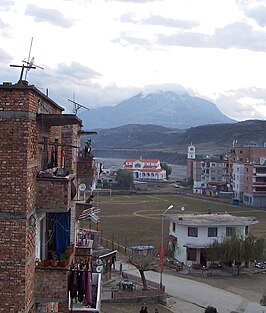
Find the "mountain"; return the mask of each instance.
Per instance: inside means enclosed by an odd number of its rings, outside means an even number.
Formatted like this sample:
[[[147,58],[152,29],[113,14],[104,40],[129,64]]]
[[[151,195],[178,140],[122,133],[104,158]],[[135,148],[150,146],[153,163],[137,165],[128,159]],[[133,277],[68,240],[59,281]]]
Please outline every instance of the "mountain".
[[[142,125],[136,124],[123,126],[107,129],[99,129],[96,135],[92,137],[93,145],[93,152],[96,157],[123,158],[137,157],[142,156],[148,158],[158,158],[162,161],[175,164],[185,164],[188,144],[193,143],[196,147],[199,154],[207,154],[209,155],[226,154],[232,145],[233,140],[237,140],[239,145],[256,145],[263,146],[266,141],[266,121],[258,120],[249,120],[244,122],[208,125],[204,125],[190,128],[186,130],[173,129],[155,125]]]
[[[88,126],[90,129],[115,127],[130,124],[151,124],[174,128],[185,129],[190,127],[208,124],[229,123],[236,122],[220,112],[214,103],[201,98],[184,93],[177,94],[171,91],[158,91],[160,92],[146,94],[144,93],[140,93],[122,102],[115,106],[103,107],[92,109],[83,114],[82,119],[86,127]]]

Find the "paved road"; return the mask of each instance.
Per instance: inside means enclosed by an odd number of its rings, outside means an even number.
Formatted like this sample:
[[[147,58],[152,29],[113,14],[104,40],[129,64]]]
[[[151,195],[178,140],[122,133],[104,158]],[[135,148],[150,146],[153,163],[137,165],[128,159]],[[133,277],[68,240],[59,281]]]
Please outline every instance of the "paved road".
[[[168,302],[168,306],[172,312],[179,313],[195,313],[204,312],[205,308],[209,305],[216,307],[219,313],[264,313],[266,312],[265,308],[258,303],[252,302],[236,294],[217,288],[210,286],[206,284],[187,279],[174,276],[167,274],[163,274],[163,283],[166,287],[166,292],[170,297]],[[149,270],[145,275],[147,279],[155,282],[159,282],[160,274]],[[139,272],[135,268],[128,264],[123,264],[123,271],[139,276]],[[119,264],[117,261],[117,269],[119,269]]]

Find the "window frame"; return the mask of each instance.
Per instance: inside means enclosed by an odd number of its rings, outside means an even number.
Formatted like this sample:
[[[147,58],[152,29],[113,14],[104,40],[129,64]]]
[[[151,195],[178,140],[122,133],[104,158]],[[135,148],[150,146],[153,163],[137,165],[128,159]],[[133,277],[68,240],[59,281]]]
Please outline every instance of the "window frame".
[[[208,237],[217,237],[218,235],[218,228],[216,227],[208,227]]]
[[[188,227],[188,237],[198,237],[198,227]]]

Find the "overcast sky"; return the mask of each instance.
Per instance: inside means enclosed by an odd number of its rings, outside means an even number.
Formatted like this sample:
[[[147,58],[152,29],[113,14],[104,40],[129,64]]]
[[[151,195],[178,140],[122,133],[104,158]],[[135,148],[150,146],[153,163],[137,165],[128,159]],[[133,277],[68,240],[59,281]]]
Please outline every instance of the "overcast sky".
[[[0,82],[9,81],[15,83],[20,77],[20,68],[11,68],[9,64],[22,65],[23,60],[29,60],[34,56],[34,64],[45,69],[36,68],[27,73],[27,80],[45,93],[49,90],[49,96],[69,112],[73,107],[68,99],[72,99],[90,108],[105,105],[113,105],[136,94],[144,89],[149,90],[158,89],[175,91],[184,88],[189,92],[213,101],[224,114],[237,120],[256,119],[266,119],[266,0],[100,0],[0,0]],[[29,56],[32,38],[32,48]]]

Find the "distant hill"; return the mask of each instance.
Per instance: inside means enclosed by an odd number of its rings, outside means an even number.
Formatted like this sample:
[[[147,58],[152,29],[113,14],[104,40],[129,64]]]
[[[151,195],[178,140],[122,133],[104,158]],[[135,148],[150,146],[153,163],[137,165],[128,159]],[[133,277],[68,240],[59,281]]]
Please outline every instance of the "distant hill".
[[[94,109],[84,112],[82,116],[81,116],[85,126],[91,129],[98,128],[108,128],[131,124],[140,124],[145,125],[150,124],[181,129],[186,129],[190,127],[208,124],[229,123],[236,122],[220,112],[214,103],[198,97],[189,95],[188,93],[177,94],[171,91],[157,91],[159,92],[146,94],[140,93],[135,96],[123,101],[115,106],[107,106]]]
[[[239,145],[258,145],[262,146],[266,139],[266,121],[256,120],[247,121],[230,124],[205,125],[191,128],[186,130],[173,129],[154,125],[138,125],[134,124],[108,129],[97,129],[98,134],[92,137],[93,143],[94,155],[100,157],[113,157],[120,158],[137,157],[141,156],[146,157],[158,158],[166,162],[176,164],[185,164],[187,149],[188,144],[192,143],[196,145],[197,151],[201,154],[215,155],[220,154],[227,153],[232,144],[233,140],[237,140]]]

